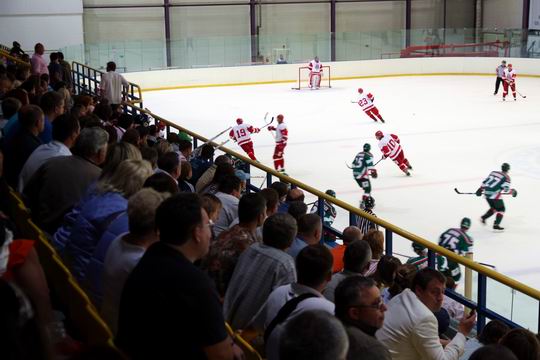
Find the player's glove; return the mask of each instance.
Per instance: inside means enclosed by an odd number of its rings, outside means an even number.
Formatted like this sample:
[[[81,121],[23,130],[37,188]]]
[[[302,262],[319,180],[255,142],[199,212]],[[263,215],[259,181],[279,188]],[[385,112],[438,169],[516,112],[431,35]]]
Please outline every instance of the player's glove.
[[[378,176],[377,170],[376,169],[372,169],[371,172],[371,177],[373,178],[377,178]]]
[[[480,188],[476,191],[475,195],[476,193],[476,196],[481,196],[483,192],[483,190],[484,189]]]
[[[268,129],[269,131],[273,131],[277,129],[273,126],[269,126]]]
[[[517,197],[517,190],[513,189],[511,191],[512,198],[513,196],[514,198]]]
[[[260,131],[260,129],[258,128],[253,128],[253,133],[259,133]]]

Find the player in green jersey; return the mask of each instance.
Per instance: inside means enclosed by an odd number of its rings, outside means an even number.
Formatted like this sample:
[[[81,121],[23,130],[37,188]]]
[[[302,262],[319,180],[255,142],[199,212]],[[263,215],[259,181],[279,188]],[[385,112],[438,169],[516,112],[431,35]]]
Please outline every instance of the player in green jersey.
[[[504,228],[500,226],[505,212],[505,208],[504,203],[501,197],[504,194],[510,194],[515,198],[517,195],[517,191],[510,188],[511,179],[508,174],[511,166],[507,163],[503,163],[501,167],[501,171],[492,171],[488,177],[483,182],[480,188],[476,192],[477,197],[484,194],[490,208],[481,218],[481,222],[485,224],[487,219],[496,213],[496,218],[493,227],[496,230],[504,230]]]
[[[360,206],[360,208],[364,208],[364,204],[366,200],[371,194],[371,187],[370,176],[377,179],[377,172],[373,165],[373,155],[370,153],[371,147],[369,143],[365,143],[363,147],[363,151],[357,154],[352,164],[353,176],[357,183],[364,191],[364,192]]]
[[[473,251],[473,239],[467,234],[467,230],[471,227],[471,222],[469,218],[463,218],[461,221],[460,228],[451,228],[445,231],[439,238],[439,245],[459,255],[463,256]],[[459,264],[447,258],[447,270],[443,272],[445,275],[450,276],[457,282],[461,279],[461,272]]]
[[[413,265],[419,270],[428,267],[428,251],[426,247],[418,243],[413,242],[412,245],[413,251],[419,256],[409,258],[406,263],[407,264]],[[446,259],[438,254],[436,254],[436,262],[437,270],[443,272],[447,267],[446,263]]]

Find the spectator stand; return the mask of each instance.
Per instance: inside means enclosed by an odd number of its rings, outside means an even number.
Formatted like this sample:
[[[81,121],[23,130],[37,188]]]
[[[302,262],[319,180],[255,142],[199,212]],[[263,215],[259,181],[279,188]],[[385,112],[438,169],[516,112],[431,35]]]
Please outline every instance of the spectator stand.
[[[10,54],[10,49],[4,45],[0,44],[0,63],[4,63],[5,64],[9,62],[14,63],[18,65],[30,66],[30,63],[24,61],[18,58],[11,55]]]
[[[348,212],[351,225],[355,223],[356,216],[366,218],[384,228],[385,236],[385,251],[387,255],[393,255],[393,239],[394,233],[410,241],[418,243],[428,248],[428,266],[435,269],[435,254],[439,254],[448,258],[477,273],[476,289],[477,293],[477,302],[471,300],[452,290],[446,290],[448,296],[463,304],[470,309],[474,308],[478,312],[477,325],[477,330],[483,329],[487,318],[500,320],[512,328],[521,327],[520,325],[487,307],[488,291],[488,279],[497,284],[506,286],[533,299],[536,305],[536,309],[540,310],[540,291],[512,279],[476,262],[456,254],[427,240],[394,225],[380,218],[372,216],[353,206],[286,175],[277,172],[273,169],[251,160],[243,155],[238,153],[187,129],[173,123],[147,110],[128,103],[127,107],[132,107],[131,112],[145,115],[164,125],[167,133],[180,131],[192,136],[194,148],[206,142],[216,147],[220,146],[220,150],[233,157],[242,160],[246,165],[248,173],[251,167],[256,167],[266,173],[266,182],[268,187],[273,181],[278,180],[288,183],[293,187],[297,187],[317,197],[318,207],[322,213],[324,200]],[[248,179],[247,186],[248,191],[260,191],[258,187],[251,185]],[[324,227],[338,237],[342,234],[336,229]],[[492,293],[491,295],[496,298],[498,294]],[[538,324],[540,324],[537,314]]]

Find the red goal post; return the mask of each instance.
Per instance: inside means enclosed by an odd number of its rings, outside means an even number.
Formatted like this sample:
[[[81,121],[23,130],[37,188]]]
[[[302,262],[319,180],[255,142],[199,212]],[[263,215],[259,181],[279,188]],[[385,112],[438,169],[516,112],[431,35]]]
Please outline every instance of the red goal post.
[[[302,66],[304,67],[299,67],[298,71],[298,75],[297,86],[291,89],[299,90],[309,88],[309,75],[310,71],[308,66]],[[321,88],[331,88],[331,66],[322,66],[322,75],[320,85]]]

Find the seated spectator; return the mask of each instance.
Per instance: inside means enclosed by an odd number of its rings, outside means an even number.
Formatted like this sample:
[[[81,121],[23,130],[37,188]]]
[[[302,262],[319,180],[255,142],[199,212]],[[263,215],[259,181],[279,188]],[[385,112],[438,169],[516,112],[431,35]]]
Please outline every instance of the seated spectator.
[[[343,245],[338,245],[332,248],[331,251],[334,260],[333,264],[333,273],[336,273],[342,271],[344,266],[343,261],[344,253],[347,246],[351,243],[356,240],[362,240],[363,236],[359,228],[355,226],[349,226],[343,230],[342,237]]]
[[[141,125],[135,128],[138,132],[139,136],[139,148],[146,147],[148,147],[148,143],[147,140],[149,132],[148,127],[143,125]]]
[[[297,219],[298,232],[296,237],[290,247],[286,252],[294,258],[295,258],[301,250],[309,245],[314,245],[320,242],[322,233],[322,225],[321,218],[316,214],[306,214]]]
[[[54,91],[51,91],[44,93],[40,100],[40,106],[43,111],[45,116],[44,121],[44,128],[39,136],[42,142],[46,144],[52,141],[52,125],[56,118],[61,115],[64,114],[65,104],[63,97],[58,92]]]
[[[17,188],[18,181],[20,173],[25,163],[35,149],[43,143],[38,136],[42,131],[44,126],[44,115],[42,110],[38,107],[34,105],[28,105],[21,108],[18,120],[20,127],[10,138],[6,137],[3,148],[4,156],[4,175],[7,182],[12,188]]]
[[[461,320],[458,326],[458,334],[443,348],[440,342],[437,329],[437,320],[433,313],[439,310],[442,305],[446,279],[441,273],[429,268],[418,271],[413,281],[412,289],[406,289],[389,302],[383,327],[376,334],[377,339],[385,345],[393,356],[402,359],[424,359],[443,360],[458,359],[463,352],[466,338],[474,325],[477,316],[473,313],[468,317]]]
[[[103,122],[107,122],[110,117],[110,111],[103,115],[100,110],[102,109],[98,110],[99,104],[95,107],[92,97],[89,95],[82,94],[76,96],[73,98],[74,106],[77,106],[79,113],[81,117],[93,114],[97,115]]]
[[[200,154],[198,150],[197,152],[198,154],[191,159],[190,162],[193,172],[192,178],[190,180],[191,184],[195,186],[197,182],[201,176],[206,170],[212,166],[213,162],[214,153],[215,151],[213,146],[209,144],[203,144],[200,149]]]
[[[189,161],[193,150],[193,146],[191,142],[187,140],[181,140],[178,144],[178,151],[180,158],[181,161]]]
[[[158,158],[158,168],[156,172],[160,172],[169,175],[175,182],[178,186],[178,179],[181,174],[180,160],[176,152],[167,152]]]
[[[323,292],[323,295],[329,300],[333,302],[335,294],[334,293],[336,288],[339,284],[342,281],[346,278],[356,275],[362,275],[369,264],[371,257],[371,250],[366,241],[353,241],[346,248],[343,260],[344,262],[344,270],[333,275],[331,281]]]
[[[287,204],[287,213],[288,213],[294,218],[298,221],[301,217],[307,214],[307,205],[302,201],[293,201],[285,203]]]
[[[468,339],[465,345],[465,349],[463,354],[458,360],[469,360],[474,352],[480,348],[487,346],[492,345],[498,344],[499,340],[511,329],[507,325],[497,320],[492,320],[486,324],[480,333],[477,337]]]
[[[241,354],[227,334],[219,300],[211,283],[204,273],[194,266],[193,262],[205,256],[208,251],[211,236],[208,215],[201,205],[200,197],[195,194],[178,194],[164,201],[156,211],[156,222],[160,240],[149,247],[126,281],[121,298],[116,343],[126,354],[134,359],[164,359],[168,358],[187,359],[230,359]]]
[[[142,146],[140,149],[142,159],[147,160],[151,165],[154,172],[157,168],[158,155],[156,150],[153,148],[146,146]]]
[[[288,212],[289,205],[293,202],[298,201],[303,203],[305,198],[304,194],[302,190],[297,188],[293,188],[289,190],[288,189],[285,199],[285,201],[281,203],[278,209],[278,212]],[[307,212],[307,205],[306,207],[306,214]]]
[[[540,348],[538,340],[535,335],[531,331],[524,329],[513,329],[508,332],[500,339],[499,344],[505,346],[511,350],[518,360],[538,360],[539,354],[539,348]]]
[[[215,281],[217,290],[222,298],[225,294],[226,290],[230,281],[239,257],[248,247],[257,242],[256,233],[256,229],[263,224],[266,217],[266,207],[264,198],[258,194],[254,193],[250,193],[243,196],[240,200],[238,206],[238,213],[239,223],[230,228],[223,231],[212,244],[204,266],[207,270],[211,278]]]
[[[202,175],[197,184],[196,189],[203,183],[206,181],[206,174],[213,171],[213,178],[200,190],[196,190],[201,194],[210,193],[215,194],[220,183],[224,178],[228,176],[235,175],[235,170],[233,166],[228,162],[224,162],[218,157],[213,165]],[[226,156],[224,161],[230,161]]]
[[[264,309],[265,341],[266,354],[268,360],[279,359],[279,344],[283,329],[289,321],[306,311],[319,310],[332,314],[334,313],[334,304],[324,298],[321,292],[331,278],[332,258],[329,250],[323,244],[309,245],[301,250],[296,258],[296,265],[298,281],[288,285],[283,285],[275,289],[269,296]],[[293,301],[296,306],[292,307]]]
[[[174,152],[174,150],[172,146],[168,141],[164,140],[159,140],[154,146],[154,147],[158,153],[158,159],[164,154],[170,152]]]
[[[104,163],[107,151],[108,134],[100,128],[88,128],[82,130],[73,149],[74,155],[65,157],[59,157],[49,160],[36,171],[24,189],[24,193],[28,199],[34,220],[45,230],[50,233],[54,233],[61,223],[64,216],[82,197],[90,185],[96,181],[101,173],[100,165]]]
[[[342,324],[333,316],[323,311],[313,311],[306,311],[301,314],[287,323],[280,341],[279,352],[279,359],[284,360],[346,360],[349,344],[347,334]]]
[[[394,297],[399,294],[406,289],[411,289],[413,280],[418,270],[417,270],[415,266],[409,264],[399,265],[393,284],[388,288],[384,288],[382,296],[383,296],[383,300],[386,304]]]
[[[378,225],[364,217],[357,217],[357,222],[356,226],[361,230],[362,234],[366,235],[370,230],[379,230]],[[372,210],[375,206],[375,199],[370,196],[364,201],[364,206],[363,211],[372,216],[376,216]]]
[[[168,195],[147,188],[139,191],[129,199],[127,211],[129,223],[129,232],[121,235],[113,240],[107,248],[102,270],[103,286],[103,302],[101,308],[101,314],[115,335],[117,328],[118,311],[120,304],[120,298],[125,281],[148,247],[159,239],[155,227],[155,213],[157,208]]]
[[[241,193],[241,180],[234,175],[230,175],[223,178],[218,185],[218,190],[215,194],[217,198],[219,198],[222,204],[219,217],[215,223],[214,230],[215,235],[219,236],[221,232],[227,229],[238,216],[238,206]]]
[[[168,174],[162,173],[155,173],[147,179],[144,184],[143,187],[151,188],[159,192],[164,193],[168,193],[172,195],[179,193],[179,189],[177,185],[174,181]]]
[[[181,169],[180,176],[178,180],[180,191],[185,192],[195,192],[195,188],[194,187],[189,181],[192,175],[192,169],[190,163],[187,161],[181,161]]]
[[[400,260],[393,256],[387,255],[382,256],[377,265],[377,269],[371,277],[377,282],[377,286],[383,291],[383,298],[385,297],[384,290],[392,286],[394,282],[397,272],[402,264]]]
[[[484,346],[475,351],[468,359],[473,360],[491,360],[495,359],[500,360],[519,360],[510,349],[504,346],[497,344],[490,345]]]
[[[458,320],[462,318],[464,313],[464,305],[446,295],[444,297],[442,308],[446,309],[451,319],[456,319]],[[453,291],[456,291],[457,285],[455,281],[452,277],[446,277],[446,288]]]
[[[235,176],[238,177],[241,181],[241,193],[243,193],[246,191],[247,183],[247,182],[250,178],[250,174],[247,173],[242,170],[238,169],[236,169],[234,173]]]
[[[109,224],[127,210],[127,199],[141,188],[144,182],[152,173],[150,164],[143,160],[125,160],[119,164],[115,171],[109,176],[102,176],[94,188],[78,206],[80,210],[71,228],[60,228],[54,235],[53,244],[63,257],[76,278],[81,281],[85,278],[87,267],[98,242]]]
[[[66,114],[57,118],[53,124],[52,135],[52,141],[48,143],[40,145],[30,156],[22,168],[18,183],[17,190],[22,193],[27,183],[40,166],[50,159],[55,157],[66,156],[71,156],[72,154],[70,149],[74,146],[79,135],[80,131],[79,123],[77,119],[70,115]]]
[[[114,126],[116,130],[118,139],[122,139],[123,136],[126,131],[134,127],[134,119],[132,115],[126,113],[122,113],[119,117],[116,125]]]
[[[348,335],[350,344],[347,359],[380,360],[390,360],[391,356],[387,349],[375,338],[375,332],[383,326],[384,320],[384,314],[387,309],[381,298],[381,294],[374,281],[370,278],[362,276],[351,276],[342,281],[337,287],[335,291],[335,315],[345,325]]]
[[[91,108],[90,105],[87,107],[88,111],[85,115],[90,115],[90,113],[92,113],[98,117],[102,122],[105,125],[111,125],[112,118],[113,116],[113,112],[110,106],[107,102],[102,101],[96,105],[94,110],[90,112]],[[115,127],[113,127],[116,134],[115,139],[119,140],[122,137],[119,137]]]
[[[211,183],[217,169],[218,165],[223,164],[227,164],[232,165],[231,159],[226,155],[220,155],[215,159],[213,164],[205,171],[201,174],[195,186],[198,193],[200,193]]]
[[[22,105],[20,101],[15,98],[10,97],[3,99],[1,104],[2,112],[2,118],[0,121],[0,130],[2,130],[2,134],[5,126],[11,117],[12,118],[19,111]]]
[[[140,135],[138,130],[134,128],[129,128],[131,129],[126,130],[121,139],[122,142],[126,142],[131,144],[138,148],[140,147],[141,141]]]
[[[158,130],[156,125],[150,125],[148,128],[148,135],[146,139],[147,143],[147,146],[152,147],[158,142]]]
[[[205,210],[206,210],[209,217],[214,223],[218,219],[222,205],[221,200],[214,195],[212,194],[205,194],[201,196],[202,205]]]
[[[289,189],[288,184],[285,183],[280,181],[275,181],[277,182],[272,183],[270,187],[270,188],[275,190],[278,194],[280,203],[280,208],[282,204],[284,202],[285,202]],[[278,211],[280,211],[279,208],[278,206]]]
[[[259,193],[260,194],[266,199],[266,212],[267,216],[270,216],[274,214],[278,211],[279,201],[279,197],[278,192],[271,188],[264,188],[266,189],[262,189]]]
[[[114,173],[119,164],[125,160],[129,159],[136,160],[142,160],[142,156],[140,150],[136,147],[131,144],[123,142],[115,143],[108,147],[107,152],[107,156],[105,161],[103,165],[103,172],[101,177],[107,177]]]
[[[263,228],[263,244],[255,243],[244,252],[240,257],[225,296],[223,307],[226,321],[235,329],[243,329],[248,326],[259,312],[272,290],[281,285],[289,284],[296,281],[296,273],[293,258],[284,251],[292,244],[297,232],[296,222],[290,215],[277,213],[266,219]]]
[[[377,230],[371,230],[364,235],[363,240],[367,241],[372,251],[372,258],[370,262],[368,270],[365,272],[364,276],[369,276],[375,273],[377,269],[377,265],[380,259],[384,253],[384,236],[382,232]]]

